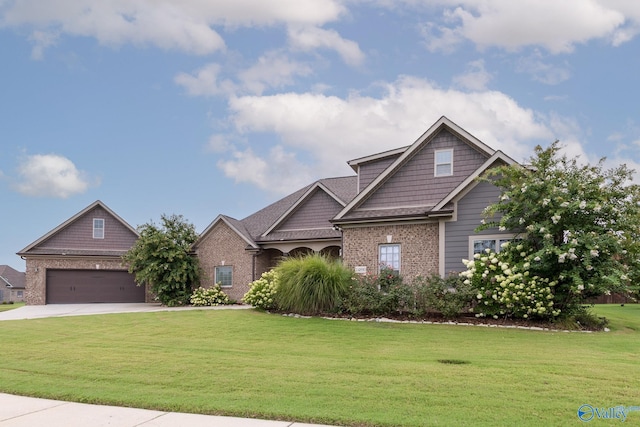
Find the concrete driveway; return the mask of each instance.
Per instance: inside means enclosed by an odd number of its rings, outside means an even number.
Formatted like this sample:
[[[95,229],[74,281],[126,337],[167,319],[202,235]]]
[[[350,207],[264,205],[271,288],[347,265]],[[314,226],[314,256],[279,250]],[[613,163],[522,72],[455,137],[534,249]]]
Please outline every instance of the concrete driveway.
[[[54,317],[88,315],[121,313],[140,312],[173,311],[195,310],[228,309],[246,309],[251,307],[246,305],[230,305],[211,307],[165,307],[158,303],[96,303],[92,304],[56,304],[25,306],[11,310],[0,312],[0,320],[16,320]]]

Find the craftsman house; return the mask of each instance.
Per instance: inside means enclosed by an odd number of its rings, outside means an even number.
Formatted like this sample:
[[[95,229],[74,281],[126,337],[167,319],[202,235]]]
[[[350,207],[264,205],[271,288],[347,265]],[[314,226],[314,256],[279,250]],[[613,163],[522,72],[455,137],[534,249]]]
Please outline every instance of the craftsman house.
[[[249,284],[278,263],[283,257],[314,252],[339,257],[359,274],[376,274],[382,265],[397,271],[406,278],[435,273],[443,275],[464,269],[462,260],[485,248],[499,249],[500,243],[514,236],[495,230],[476,233],[484,208],[498,199],[500,190],[490,183],[475,180],[488,168],[515,162],[503,153],[492,149],[443,116],[411,145],[352,160],[348,163],[356,174],[352,176],[321,179],[240,220],[219,214],[200,235],[192,248],[204,272],[202,285],[206,287],[218,282],[231,298],[239,301],[249,288]],[[108,302],[148,302],[154,298],[142,287],[138,287],[120,258],[140,237],[135,230],[99,200],[80,212],[19,252],[26,261],[26,283],[25,298],[28,304]]]
[[[56,303],[131,302],[142,302],[149,301],[150,296],[145,292],[145,288],[137,286],[133,277],[122,263],[121,256],[130,249],[138,238],[138,232],[99,200],[92,204],[42,237],[17,253],[26,261],[26,304],[36,305]]]
[[[499,189],[492,184],[475,180],[486,170],[497,165],[513,164],[514,160],[499,151],[492,149],[444,116],[409,146],[348,161],[357,176],[322,179],[241,220],[220,215],[203,231],[193,248],[200,260],[206,276],[204,286],[219,283],[230,297],[239,300],[248,289],[249,283],[276,264],[281,257],[302,254],[312,251],[340,257],[358,273],[377,273],[381,265],[392,268],[407,278],[434,273],[443,275],[464,269],[461,260],[487,247],[499,250],[500,243],[514,236],[496,231],[474,232],[481,220],[483,209],[499,198]]]

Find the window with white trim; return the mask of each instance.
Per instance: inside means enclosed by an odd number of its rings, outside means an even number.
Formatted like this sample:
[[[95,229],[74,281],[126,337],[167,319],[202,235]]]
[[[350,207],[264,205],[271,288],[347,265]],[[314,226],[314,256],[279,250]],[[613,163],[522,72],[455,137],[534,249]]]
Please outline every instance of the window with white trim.
[[[436,150],[434,156],[434,176],[438,177],[445,176],[449,176],[453,175],[453,149],[447,149],[445,150]]]
[[[379,269],[387,268],[395,272],[400,273],[400,244],[384,244],[379,246]]]
[[[216,266],[214,274],[214,283],[220,284],[221,287],[232,287],[232,273],[233,271],[232,266]]]
[[[93,221],[93,238],[96,239],[104,239],[104,227],[105,223],[104,219],[100,218],[94,218]]]
[[[486,249],[489,249],[493,252],[500,252],[504,243],[512,241],[514,239],[514,235],[510,234],[504,234],[500,235],[477,235],[469,237],[469,254],[470,260],[476,254],[485,252]]]

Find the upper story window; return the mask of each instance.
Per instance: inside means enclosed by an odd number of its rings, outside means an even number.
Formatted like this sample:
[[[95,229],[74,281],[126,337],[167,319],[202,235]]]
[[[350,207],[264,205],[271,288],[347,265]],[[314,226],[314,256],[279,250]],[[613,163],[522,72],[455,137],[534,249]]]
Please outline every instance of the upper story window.
[[[445,176],[449,176],[453,174],[453,149],[448,149],[444,150],[439,150],[435,151],[434,162],[434,174],[436,177]]]
[[[94,218],[93,221],[93,238],[96,239],[103,239],[104,237],[104,219],[100,218]]]

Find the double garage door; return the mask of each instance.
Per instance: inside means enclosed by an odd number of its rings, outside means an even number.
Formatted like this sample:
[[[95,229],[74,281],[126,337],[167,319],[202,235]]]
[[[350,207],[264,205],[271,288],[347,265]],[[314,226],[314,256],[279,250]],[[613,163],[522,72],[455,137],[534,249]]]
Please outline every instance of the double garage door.
[[[145,302],[145,287],[136,285],[133,275],[125,271],[91,270],[47,270],[46,279],[46,304],[92,303],[118,303]]]

